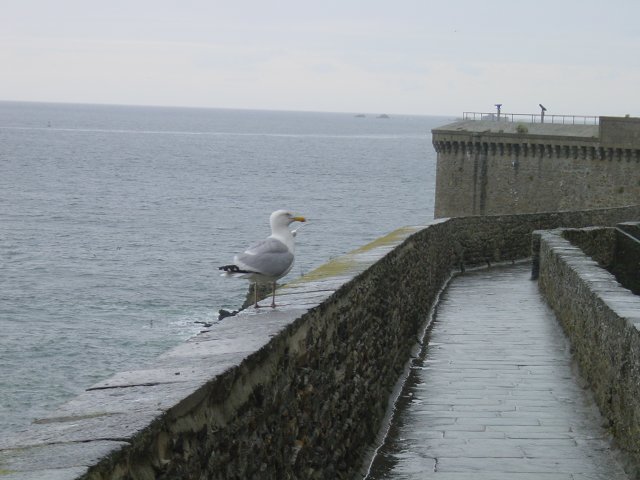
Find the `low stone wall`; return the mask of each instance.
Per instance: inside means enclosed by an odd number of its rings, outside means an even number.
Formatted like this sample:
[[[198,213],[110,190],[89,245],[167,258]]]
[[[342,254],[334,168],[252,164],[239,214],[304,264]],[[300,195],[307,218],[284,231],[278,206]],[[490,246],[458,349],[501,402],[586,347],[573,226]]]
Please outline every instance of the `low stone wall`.
[[[151,366],[120,373],[94,386],[14,438],[0,438],[0,479],[10,480],[30,478],[67,479],[146,479],[355,478],[384,418],[391,391],[403,373],[435,298],[453,269],[519,259],[531,255],[531,231],[562,226],[611,225],[640,216],[640,206],[613,209],[542,214],[443,219],[421,227],[406,227],[333,261],[280,289],[278,298],[283,305],[277,309],[245,310],[216,324],[199,335],[159,357]]]
[[[614,227],[603,228],[601,227],[589,227],[591,228],[573,229],[563,229],[562,236],[580,249],[588,256],[595,260],[602,268],[609,269],[615,264],[615,259],[616,231]]]
[[[635,224],[619,225],[616,231],[615,259],[610,271],[615,275],[617,280],[636,295],[640,295],[640,232],[640,222]]]
[[[616,227],[603,228],[569,229],[563,230],[563,237],[580,248],[586,254],[596,260],[598,264],[614,275],[617,281],[636,295],[640,294],[640,240],[639,236],[640,222],[630,222],[625,224],[621,224]]]
[[[636,470],[640,460],[640,298],[621,286],[612,274],[600,266],[597,261],[606,262],[611,245],[607,248],[606,241],[616,243],[612,235],[613,229],[591,229],[583,232],[569,231],[557,231],[535,232],[535,244],[539,245],[539,283],[541,290],[556,314],[571,342],[574,355],[585,378],[590,384],[602,414],[609,420],[612,432],[622,448],[627,451],[636,463]],[[578,240],[596,259],[585,253],[579,246],[572,244],[568,239]]]

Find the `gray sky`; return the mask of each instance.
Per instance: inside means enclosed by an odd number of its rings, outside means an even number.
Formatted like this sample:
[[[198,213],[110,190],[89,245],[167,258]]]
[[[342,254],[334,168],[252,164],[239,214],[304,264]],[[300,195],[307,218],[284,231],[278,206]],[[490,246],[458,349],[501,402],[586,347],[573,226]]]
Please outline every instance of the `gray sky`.
[[[381,113],[436,114],[458,115],[465,111],[494,111],[494,103],[502,103],[504,113],[535,113],[542,102],[551,114],[612,115],[640,115],[640,0],[537,0],[533,2],[492,0],[175,0],[0,0],[0,100],[12,100]]]

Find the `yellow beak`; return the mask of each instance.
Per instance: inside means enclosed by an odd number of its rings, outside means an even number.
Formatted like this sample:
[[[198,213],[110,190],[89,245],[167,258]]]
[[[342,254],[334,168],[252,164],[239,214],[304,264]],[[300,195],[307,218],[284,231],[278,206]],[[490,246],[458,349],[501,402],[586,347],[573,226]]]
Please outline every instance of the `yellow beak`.
[[[293,221],[303,222],[307,222],[306,221],[305,217],[299,216],[295,216],[297,217],[293,217]]]

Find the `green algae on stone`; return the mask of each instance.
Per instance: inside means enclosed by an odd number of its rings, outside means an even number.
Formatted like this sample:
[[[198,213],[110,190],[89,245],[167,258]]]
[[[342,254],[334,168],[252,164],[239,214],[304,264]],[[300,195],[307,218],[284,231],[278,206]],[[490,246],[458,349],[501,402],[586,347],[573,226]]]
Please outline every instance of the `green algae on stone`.
[[[425,227],[407,226],[395,230],[353,251],[352,254],[360,253],[373,250],[373,249],[384,246],[394,246],[399,244],[412,234]]]
[[[351,275],[360,271],[359,265],[363,265],[365,262],[359,261],[356,256],[363,253],[372,251],[380,247],[396,246],[403,241],[410,235],[421,229],[423,227],[408,226],[397,229],[369,243],[335,259],[331,260],[299,278],[288,283],[288,285],[293,285],[335,277]]]
[[[349,253],[328,262],[320,266],[308,273],[288,283],[287,285],[292,285],[324,279],[346,275],[348,275],[353,272],[357,263]]]

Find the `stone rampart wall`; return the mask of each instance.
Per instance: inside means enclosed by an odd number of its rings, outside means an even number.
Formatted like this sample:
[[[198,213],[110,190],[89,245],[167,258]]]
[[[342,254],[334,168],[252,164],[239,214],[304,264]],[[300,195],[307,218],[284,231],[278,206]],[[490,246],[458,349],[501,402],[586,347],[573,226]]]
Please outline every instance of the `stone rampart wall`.
[[[611,430],[622,448],[640,465],[640,357],[640,298],[618,284],[614,276],[597,263],[609,255],[606,238],[615,243],[610,234],[611,229],[601,234],[593,231],[580,235],[575,232],[549,231],[536,233],[534,244],[539,250],[539,283],[541,290],[556,314],[571,342],[574,355],[585,378],[590,384],[601,412],[609,420]],[[582,243],[598,260],[588,255],[579,247],[571,243],[565,236],[575,239],[579,236]]]
[[[406,227],[329,263],[281,289],[278,297],[283,306],[276,309],[246,310],[221,322],[158,358],[152,365],[121,373],[94,386],[14,438],[0,438],[0,479],[11,480],[30,478],[75,479],[234,479],[263,478],[294,479],[355,478],[380,429],[393,387],[401,377],[427,320],[427,313],[453,269],[530,257],[532,231],[563,226],[610,225],[640,217],[640,205],[628,208],[545,214],[458,218],[436,221],[425,227]]]

